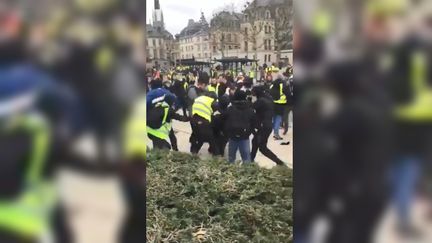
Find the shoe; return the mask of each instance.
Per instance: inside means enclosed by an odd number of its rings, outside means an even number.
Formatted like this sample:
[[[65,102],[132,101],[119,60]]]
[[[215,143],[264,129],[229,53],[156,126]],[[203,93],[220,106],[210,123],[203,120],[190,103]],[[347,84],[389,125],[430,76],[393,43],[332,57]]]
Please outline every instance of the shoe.
[[[277,140],[283,140],[283,138],[279,136],[274,136],[274,139]]]
[[[281,145],[290,145],[290,141],[286,142],[282,142]]]
[[[408,226],[404,225],[406,226],[398,226],[397,229],[398,233],[401,238],[414,240],[419,239],[423,236],[422,232],[417,228],[413,226]]]

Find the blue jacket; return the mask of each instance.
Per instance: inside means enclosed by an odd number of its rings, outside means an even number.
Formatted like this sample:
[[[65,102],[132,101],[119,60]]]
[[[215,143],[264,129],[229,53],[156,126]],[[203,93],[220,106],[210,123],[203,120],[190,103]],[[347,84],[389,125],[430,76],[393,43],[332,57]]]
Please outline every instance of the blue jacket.
[[[151,90],[147,93],[146,98],[147,98],[146,102],[147,106],[146,104],[147,111],[148,110],[156,103],[157,103],[161,101],[165,101],[170,104],[171,104],[175,103],[177,99],[175,95],[168,90],[164,88],[159,88]]]
[[[64,86],[50,78],[47,74],[28,64],[16,64],[12,65],[0,65],[0,118],[3,118],[17,111],[19,106],[22,111],[41,110],[45,112],[54,112],[57,114],[61,114],[71,127],[77,128],[80,123],[80,111],[77,100],[73,93]],[[19,97],[33,97],[23,104]]]

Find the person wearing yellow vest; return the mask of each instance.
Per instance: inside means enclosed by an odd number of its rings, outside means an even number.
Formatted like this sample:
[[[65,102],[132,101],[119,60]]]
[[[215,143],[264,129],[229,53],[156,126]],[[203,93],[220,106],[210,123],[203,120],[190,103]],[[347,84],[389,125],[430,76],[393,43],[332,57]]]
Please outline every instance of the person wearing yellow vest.
[[[274,64],[276,63],[273,63],[272,66],[266,68],[266,73],[269,74],[277,73],[281,70]]]
[[[48,233],[50,229],[50,218],[55,202],[55,198],[54,187],[45,176],[47,168],[47,161],[52,142],[50,128],[46,120],[39,115],[35,114],[28,114],[2,122],[0,129],[0,155],[4,159],[1,173],[0,198],[0,238],[1,242],[28,242],[38,242],[42,235]]]
[[[270,92],[273,98],[274,105],[275,109],[274,119],[273,121],[274,139],[276,140],[280,140],[284,139],[280,136],[279,131],[281,127],[283,115],[287,104],[287,97],[286,88],[282,79],[278,78],[273,83],[270,87]]]
[[[217,156],[221,154],[215,135],[213,131],[213,116],[215,111],[219,109],[215,93],[206,91],[209,84],[209,77],[207,73],[204,72],[199,75],[197,90],[199,93],[192,106],[192,115],[191,119],[192,133],[190,138],[191,146],[190,150],[192,154],[198,154],[198,153],[205,142],[209,143],[210,145],[209,151],[214,155]]]
[[[409,99],[396,99],[395,105],[393,112],[396,122],[397,129],[398,156],[393,168],[395,175],[394,182],[394,195],[399,231],[404,234],[411,234],[417,231],[412,222],[411,208],[416,194],[416,186],[421,179],[422,165],[427,158],[430,148],[430,142],[432,138],[432,92],[430,82],[430,75],[428,69],[430,66],[427,51],[419,48],[418,50],[411,50],[411,55],[409,59],[408,72],[402,77],[409,85],[404,87],[403,92],[410,92]],[[401,86],[400,81],[396,81]]]
[[[216,78],[211,78],[211,83],[208,87],[207,85],[207,90],[210,92],[214,93],[216,96],[217,98],[219,95],[220,83],[219,83],[217,78],[215,77]]]

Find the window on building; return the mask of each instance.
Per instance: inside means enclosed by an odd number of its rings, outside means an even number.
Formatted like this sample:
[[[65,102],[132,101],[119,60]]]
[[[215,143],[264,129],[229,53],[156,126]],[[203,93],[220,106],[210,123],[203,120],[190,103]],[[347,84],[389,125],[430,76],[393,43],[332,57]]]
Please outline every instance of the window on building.
[[[206,59],[208,56],[208,54],[206,53],[204,55]]]
[[[233,49],[232,48],[231,44],[230,46],[229,44],[229,50]]]
[[[227,38],[230,43],[232,40],[232,38],[230,37],[232,37],[230,33],[229,35],[228,33]]]
[[[201,46],[199,45],[197,45],[198,52],[199,51],[201,50]]]
[[[244,20],[247,21],[249,21],[249,17],[248,14],[245,14],[244,16]]]
[[[247,53],[248,50],[248,43],[246,40],[244,43],[244,48]]]
[[[156,46],[156,40],[154,38],[153,40],[152,43],[153,41],[153,46]]]
[[[216,50],[216,46],[213,46],[213,51],[215,54]]]
[[[234,42],[236,42],[237,44],[238,39],[237,34],[234,34]]]
[[[268,61],[271,62],[271,55],[268,55]]]
[[[199,53],[198,56],[198,58],[201,58],[201,53]]]
[[[266,19],[271,19],[271,14],[270,10],[267,10],[265,14]]]
[[[267,63],[267,55],[264,55],[264,63]]]
[[[248,35],[248,28],[246,27],[245,26],[244,31],[245,35]]]

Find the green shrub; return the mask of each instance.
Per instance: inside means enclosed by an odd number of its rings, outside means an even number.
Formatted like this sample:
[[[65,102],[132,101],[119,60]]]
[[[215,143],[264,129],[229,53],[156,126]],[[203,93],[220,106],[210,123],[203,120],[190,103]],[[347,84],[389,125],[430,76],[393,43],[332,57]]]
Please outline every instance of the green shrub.
[[[286,167],[276,167],[270,170],[261,168],[254,164],[246,165],[230,164],[222,160],[215,160],[204,161],[195,156],[179,153],[170,153],[158,151],[151,151],[147,166],[147,242],[273,242],[292,242],[293,221],[292,216],[292,170]]]

